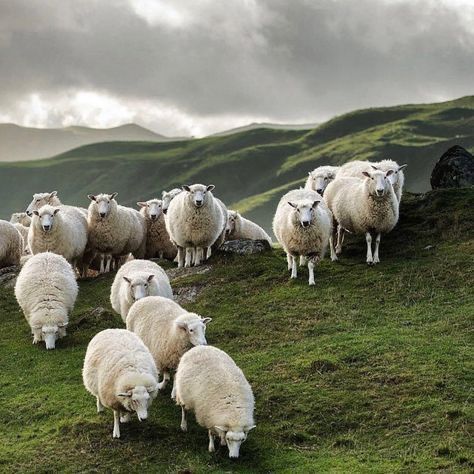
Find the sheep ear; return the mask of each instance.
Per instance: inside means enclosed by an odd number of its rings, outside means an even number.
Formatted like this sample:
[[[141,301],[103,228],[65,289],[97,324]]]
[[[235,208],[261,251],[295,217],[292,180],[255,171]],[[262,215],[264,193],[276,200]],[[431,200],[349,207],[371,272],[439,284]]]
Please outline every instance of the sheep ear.
[[[123,278],[127,283],[131,284],[131,279],[127,278],[129,277],[123,276]]]
[[[204,319],[203,317],[202,322],[206,325],[213,320],[211,319],[213,318],[207,317],[205,318]]]
[[[393,174],[394,172],[395,171],[391,169],[386,172],[386,176],[389,176]]]
[[[214,428],[220,431],[227,432],[228,430],[227,428],[223,426],[219,426],[215,425]]]
[[[288,203],[291,207],[296,208],[297,208],[297,205],[293,203],[288,201]]]
[[[188,185],[183,185],[182,188],[182,190],[189,192],[191,191],[190,186]]]
[[[54,191],[50,193],[49,196],[50,198],[53,197],[57,196],[57,191]]]
[[[365,176],[370,178],[371,177],[370,173],[369,173],[365,171],[364,171],[361,173]]]
[[[123,393],[117,393],[116,396],[119,397],[124,397],[129,398],[133,395],[129,392],[125,393],[121,392]]]
[[[118,194],[118,192],[115,192],[110,195],[110,199],[114,199]]]
[[[247,432],[251,431],[251,430],[256,428],[256,425],[253,425],[249,427],[245,430]]]
[[[68,322],[62,322],[64,323],[60,323],[59,322],[58,327],[66,327],[68,324]]]
[[[39,216],[39,212],[36,210],[34,210],[32,211],[34,215]]]
[[[60,208],[56,208],[55,210],[54,208],[54,211],[53,215],[56,215],[60,210]]]
[[[402,170],[408,166],[407,164],[402,164],[404,165],[399,166],[398,171]]]
[[[212,184],[207,186],[207,191],[211,191],[215,189],[215,185]]]
[[[153,279],[155,275],[153,274],[152,274],[148,276],[147,281],[149,282]]]
[[[317,200],[313,202],[312,208],[314,209],[319,205],[320,201],[318,200]]]
[[[143,207],[142,208],[147,206],[147,203],[145,202],[137,202],[137,204],[139,207]]]
[[[374,170],[378,170],[378,168],[376,166],[372,165],[371,166]]]
[[[182,322],[176,322],[177,327],[181,329],[185,330],[189,329],[188,328],[187,324],[188,323],[180,321]]]
[[[312,176],[312,174],[310,170],[308,173],[308,174],[311,178]]]
[[[94,195],[90,194],[87,195],[88,197],[91,201],[96,201],[96,197]]]

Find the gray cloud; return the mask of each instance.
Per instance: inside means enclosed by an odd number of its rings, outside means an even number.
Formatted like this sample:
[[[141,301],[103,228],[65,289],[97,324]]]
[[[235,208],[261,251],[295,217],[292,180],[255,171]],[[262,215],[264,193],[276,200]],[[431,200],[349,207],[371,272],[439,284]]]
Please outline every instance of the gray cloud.
[[[84,91],[108,98],[102,107],[109,107],[109,114],[101,114],[102,122],[131,118],[164,133],[204,133],[255,120],[266,120],[283,122],[318,121],[355,108],[399,103],[441,100],[471,93],[474,74],[474,33],[471,27],[474,9],[468,2],[424,0],[360,0],[356,1],[266,0],[193,1],[117,0],[110,2],[91,0],[74,1],[56,0],[3,0],[0,4],[0,118],[49,126],[89,122],[94,126],[97,106],[76,96]],[[30,106],[32,93],[41,99],[41,112]]]

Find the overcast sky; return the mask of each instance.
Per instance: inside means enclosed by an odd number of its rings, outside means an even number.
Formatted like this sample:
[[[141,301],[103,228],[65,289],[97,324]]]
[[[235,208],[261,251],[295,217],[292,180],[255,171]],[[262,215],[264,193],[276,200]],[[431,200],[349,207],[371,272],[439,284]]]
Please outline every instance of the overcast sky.
[[[40,127],[56,127],[76,124],[103,127],[135,122],[167,135],[203,135],[249,123],[265,121],[287,123],[321,122],[335,115],[358,108],[414,102],[441,101],[474,93],[474,0],[468,0],[64,0],[0,0],[0,121]]]

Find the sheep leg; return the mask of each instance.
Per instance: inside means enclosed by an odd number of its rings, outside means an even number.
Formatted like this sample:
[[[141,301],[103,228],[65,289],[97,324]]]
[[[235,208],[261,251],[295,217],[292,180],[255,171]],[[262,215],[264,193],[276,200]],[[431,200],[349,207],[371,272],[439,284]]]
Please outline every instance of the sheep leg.
[[[381,233],[378,233],[376,237],[374,254],[373,259],[374,264],[378,263],[380,262],[379,255],[379,247],[381,239]]]
[[[176,379],[174,377],[172,390],[171,394],[171,398],[172,400],[176,400],[176,382],[175,384]]]
[[[291,255],[292,265],[291,279],[296,279],[297,277],[297,261],[296,257],[292,256]]]
[[[162,382],[158,384],[158,390],[161,390],[165,388],[167,384],[170,379],[170,373],[166,371],[164,371],[163,374],[163,378]]]
[[[288,271],[291,271],[292,269],[292,258],[290,254],[288,252],[286,255],[287,259]]]
[[[215,452],[214,437],[211,429],[208,430],[209,438],[209,444],[208,451],[211,452]]]
[[[179,246],[178,247],[178,252],[177,256],[178,268],[182,268],[184,265],[184,251],[183,247]]]
[[[113,434],[113,438],[120,438],[120,425],[119,427],[120,421],[120,414],[118,410],[114,410],[114,421]]]
[[[225,432],[221,432],[219,433],[220,439],[220,445],[222,446],[226,446],[227,444],[225,434]]]
[[[186,412],[184,407],[182,404],[181,408],[182,410],[182,415],[181,424],[180,426],[182,431],[185,432],[187,431],[187,427]]]
[[[336,251],[336,255],[337,255],[341,254],[342,250],[342,245],[343,243],[345,230],[343,229],[341,225],[338,225],[337,232],[337,243],[335,251]]]
[[[100,266],[99,273],[101,274],[105,272],[105,265],[104,267],[105,256],[106,255],[102,254],[100,256]]]
[[[299,265],[300,267],[305,265],[307,262],[307,260],[305,256],[301,255],[299,261]]]
[[[100,401],[99,397],[96,398],[97,413],[103,412],[104,410],[104,408]]]
[[[192,252],[193,254],[192,248],[188,247],[187,247],[185,251],[185,255],[186,254],[184,267],[187,268],[191,267],[192,263]]]
[[[371,265],[373,264],[372,247],[372,237],[369,231],[366,233],[367,251],[367,256],[366,260],[367,264]]]
[[[311,260],[309,261],[308,261],[309,279],[309,285],[315,285],[314,270],[315,263]]]
[[[330,255],[331,261],[337,261],[338,259],[334,246],[334,233],[332,233],[329,238]]]
[[[33,344],[37,344],[38,343],[42,340],[41,335],[41,327],[40,329],[32,331],[33,335]]]
[[[111,254],[107,254],[106,257],[106,263],[107,261],[105,268],[105,272],[107,273],[111,271],[112,256]]]
[[[210,258],[212,254],[212,248],[210,245],[208,248],[207,246],[206,256],[206,260]]]
[[[201,264],[202,257],[203,253],[203,249],[200,247],[196,247],[194,250],[194,265],[197,266]]]

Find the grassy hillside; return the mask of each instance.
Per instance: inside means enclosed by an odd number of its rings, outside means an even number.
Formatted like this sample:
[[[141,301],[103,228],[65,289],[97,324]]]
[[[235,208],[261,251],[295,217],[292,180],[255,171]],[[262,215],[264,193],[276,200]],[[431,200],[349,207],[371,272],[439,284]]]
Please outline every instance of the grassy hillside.
[[[31,344],[30,333],[9,289],[0,288],[0,370],[3,378],[0,387],[0,472],[290,472],[471,472],[474,467],[472,429],[473,349],[472,345],[474,265],[474,189],[437,191],[421,197],[408,196],[402,206],[400,224],[381,244],[381,264],[373,268],[365,266],[363,238],[351,241],[339,264],[324,261],[316,270],[317,287],[309,287],[305,270],[297,281],[289,281],[282,252],[278,250],[257,256],[245,257],[214,255],[209,272],[174,279],[174,289],[194,287],[199,291],[196,301],[185,307],[214,318],[208,329],[208,341],[231,353],[246,374],[255,391],[257,427],[242,447],[240,460],[230,461],[224,449],[208,454],[206,432],[191,421],[188,434],[179,432],[180,410],[169,401],[169,391],[159,395],[146,422],[123,425],[121,440],[112,440],[112,413],[95,414],[95,401],[82,387],[81,369],[87,343],[96,332],[107,327],[123,327],[120,317],[112,313],[108,299],[113,274],[80,282],[80,295],[66,337],[54,352]]]
[[[338,117],[312,130],[278,130],[264,129],[252,130],[227,136],[166,143],[132,142],[117,142],[88,145],[48,160],[0,165],[0,215],[6,217],[14,210],[24,209],[33,192],[57,189],[65,202],[87,205],[87,193],[119,191],[119,201],[128,205],[155,196],[165,189],[186,183],[197,182],[216,184],[216,194],[229,205],[244,210],[250,218],[254,219],[268,229],[278,200],[283,192],[302,183],[308,171],[322,164],[340,164],[353,159],[380,159],[388,157],[409,165],[406,174],[407,189],[414,191],[426,191],[429,187],[429,177],[434,164],[446,149],[456,143],[474,151],[474,96],[461,99],[440,104],[416,105],[362,110]]]

